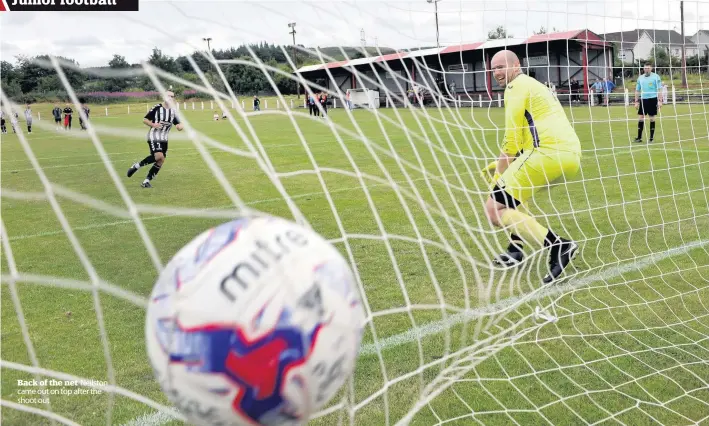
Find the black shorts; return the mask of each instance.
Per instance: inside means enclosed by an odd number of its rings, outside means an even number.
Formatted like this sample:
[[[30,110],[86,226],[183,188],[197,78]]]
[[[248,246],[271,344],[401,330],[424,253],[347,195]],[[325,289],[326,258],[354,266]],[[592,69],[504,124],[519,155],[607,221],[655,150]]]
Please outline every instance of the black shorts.
[[[491,197],[497,202],[509,208],[515,209],[522,203],[516,199],[502,188],[501,188],[496,184],[491,192]]]
[[[643,116],[647,115],[652,116],[656,116],[658,111],[658,98],[649,98],[645,99],[641,99],[638,110],[638,114]]]
[[[150,152],[153,156],[156,152],[162,152],[164,156],[166,156],[168,149],[168,143],[169,142],[165,141],[153,140],[155,141],[147,141],[147,142],[149,146]]]
[[[61,122],[61,118],[55,118],[55,123],[59,123]]]

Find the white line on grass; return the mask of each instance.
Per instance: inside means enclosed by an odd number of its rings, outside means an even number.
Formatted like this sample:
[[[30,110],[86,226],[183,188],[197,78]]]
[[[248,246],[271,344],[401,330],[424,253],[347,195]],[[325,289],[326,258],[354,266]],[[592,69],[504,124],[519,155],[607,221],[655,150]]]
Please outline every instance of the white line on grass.
[[[453,315],[444,320],[434,321],[427,324],[387,338],[379,340],[378,344],[370,343],[363,345],[358,353],[360,357],[370,356],[379,352],[419,340],[425,337],[443,332],[448,329],[465,321],[483,316],[500,313],[522,303],[535,301],[548,297],[555,296],[599,282],[614,279],[626,273],[643,269],[663,260],[689,251],[709,245],[709,240],[699,240],[645,257],[639,260],[629,262],[615,266],[577,280],[572,280],[566,284],[543,287],[534,292],[506,298],[494,304]],[[162,412],[155,412],[151,414],[144,414],[121,426],[160,426],[174,419],[174,418]]]
[[[122,425],[123,426],[157,426],[165,424],[171,421],[177,420],[172,416],[161,411],[157,411],[150,414],[144,414]]]
[[[134,220],[122,220],[118,221],[73,227],[73,231],[78,231],[101,228],[124,225],[125,224],[135,224]],[[57,231],[49,231],[33,234],[18,235],[10,237],[9,241],[44,237],[62,234],[66,233],[62,230]],[[320,191],[316,192],[296,194],[290,196],[291,199],[297,199],[318,196],[322,196],[325,192]],[[251,206],[259,204],[278,201],[282,201],[284,197],[271,198],[256,200],[246,203],[246,205]],[[329,193],[349,192],[354,190],[361,189],[361,187],[348,187],[329,190]],[[157,216],[145,217],[142,221],[159,219],[178,216],[178,214],[167,214]],[[384,186],[389,187],[389,184],[379,183],[373,183],[366,186],[371,189]],[[207,217],[199,216],[187,216],[187,218],[198,219],[207,219]],[[411,181],[415,182],[424,180],[424,178],[416,178]],[[226,208],[231,207],[231,205],[227,205],[216,208]]]
[[[488,315],[497,314],[506,311],[517,304],[534,301],[548,297],[554,296],[602,281],[614,279],[625,273],[643,269],[657,262],[676,255],[681,254],[693,249],[709,245],[709,240],[701,240],[690,243],[648,256],[638,261],[633,261],[618,265],[577,280],[572,279],[565,284],[542,287],[534,292],[506,298],[493,304],[453,315],[444,320],[440,320],[428,323],[423,326],[383,339],[379,340],[378,344],[372,343],[363,345],[360,349],[360,356],[368,356],[383,350],[409,343],[430,335],[439,333],[465,321]]]

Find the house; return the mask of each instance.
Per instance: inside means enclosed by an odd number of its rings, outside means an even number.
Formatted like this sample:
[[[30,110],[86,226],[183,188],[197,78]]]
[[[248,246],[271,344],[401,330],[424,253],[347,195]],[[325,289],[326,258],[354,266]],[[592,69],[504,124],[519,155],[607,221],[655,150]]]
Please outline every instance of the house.
[[[700,58],[704,59],[703,63],[706,64],[706,61],[709,60],[709,30],[699,30],[691,39],[697,46]]]
[[[697,46],[689,37],[683,38],[676,30],[642,29],[637,30],[608,33],[600,35],[607,41],[617,43],[618,47],[618,58],[626,63],[633,63],[638,60],[648,60],[652,52],[653,47],[663,47],[671,56],[680,57],[682,47],[685,46],[685,53],[687,57],[694,56],[699,53]]]

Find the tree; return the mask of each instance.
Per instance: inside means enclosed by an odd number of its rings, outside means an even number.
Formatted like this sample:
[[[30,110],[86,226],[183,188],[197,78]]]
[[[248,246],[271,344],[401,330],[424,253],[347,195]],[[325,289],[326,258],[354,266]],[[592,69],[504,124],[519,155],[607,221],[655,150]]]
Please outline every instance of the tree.
[[[533,29],[533,33],[534,35],[547,34],[548,32],[548,30],[543,26],[541,26],[540,29],[535,31]],[[559,30],[554,27],[552,27],[551,31],[554,32],[559,32]]]
[[[18,70],[19,76],[18,80],[22,93],[28,93],[38,88],[40,82],[44,77],[53,76],[57,76],[55,80],[44,80],[42,87],[43,91],[63,90],[64,88],[58,77],[55,69],[45,63],[50,63],[50,57],[47,55],[41,55],[32,58],[21,56],[19,60]],[[70,85],[75,88],[79,87],[82,82],[86,80],[86,75],[72,68],[61,67]],[[67,64],[76,67],[80,65],[73,59],[62,57],[57,57],[60,64]],[[50,81],[52,82],[52,87],[48,85]]]
[[[128,87],[132,79],[125,77],[119,77],[115,78],[110,78],[106,80],[102,88],[107,91],[121,91]],[[108,64],[111,69],[128,69],[132,66],[125,60],[125,57],[115,54],[111,60],[110,60]]]
[[[173,58],[162,53],[156,46],[148,60],[148,63],[167,72],[174,73],[178,72],[177,66]]]
[[[666,68],[670,66],[670,56],[664,48],[655,46],[652,50],[649,58],[648,63],[652,64],[656,68]]]
[[[14,98],[22,94],[22,92],[18,81],[19,75],[11,63],[6,61],[0,61],[0,84],[5,92],[10,98]]]
[[[495,39],[501,39],[510,38],[514,36],[512,34],[508,34],[507,30],[502,26],[499,26],[495,28],[495,29],[488,32],[488,39],[492,40]]]
[[[108,64],[110,68],[118,69],[129,68],[130,68],[130,64],[126,61],[125,57],[120,55],[114,54],[113,58],[110,60]]]
[[[4,61],[0,61],[0,77],[4,81],[9,81],[13,79],[14,77],[14,69],[13,65],[9,62],[2,60]]]

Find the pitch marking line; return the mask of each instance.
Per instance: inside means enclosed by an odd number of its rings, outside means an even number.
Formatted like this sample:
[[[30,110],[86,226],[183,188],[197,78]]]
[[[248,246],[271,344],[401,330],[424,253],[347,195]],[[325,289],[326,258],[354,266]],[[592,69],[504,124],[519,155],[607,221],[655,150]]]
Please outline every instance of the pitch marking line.
[[[699,240],[646,257],[638,261],[628,262],[580,279],[561,285],[543,287],[535,292],[507,298],[488,306],[471,310],[460,314],[453,315],[444,320],[433,321],[415,329],[411,329],[403,333],[379,340],[378,344],[371,343],[363,345],[360,349],[359,356],[364,357],[370,356],[382,351],[416,341],[425,337],[443,332],[448,329],[465,321],[487,315],[492,315],[506,310],[520,303],[532,302],[541,299],[558,295],[600,282],[614,279],[626,273],[643,269],[663,260],[699,248],[709,245],[709,240]],[[161,426],[175,419],[164,412],[155,412],[151,414],[144,414],[121,426]]]

